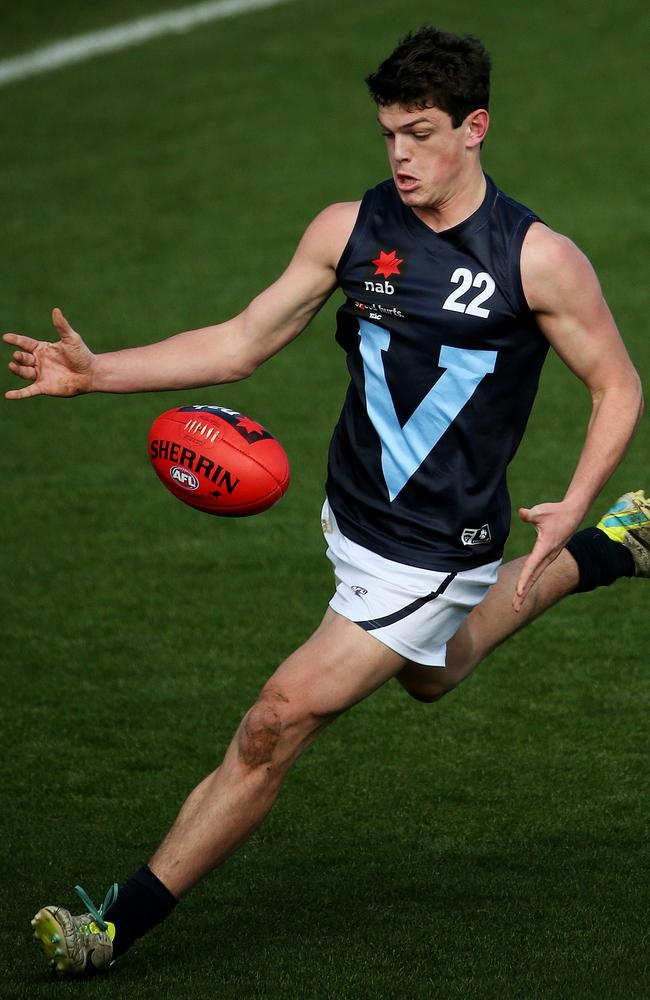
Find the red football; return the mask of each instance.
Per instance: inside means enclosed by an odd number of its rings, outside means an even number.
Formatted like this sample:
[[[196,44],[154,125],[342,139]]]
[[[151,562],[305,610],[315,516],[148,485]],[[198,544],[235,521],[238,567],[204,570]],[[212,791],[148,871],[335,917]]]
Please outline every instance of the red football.
[[[222,516],[244,516],[259,513],[269,508],[281,498],[289,485],[290,473],[288,458],[281,444],[260,424],[238,412],[222,407],[210,405],[189,405],[170,409],[156,418],[149,434],[149,456],[156,474],[171,493],[185,503],[201,511]]]

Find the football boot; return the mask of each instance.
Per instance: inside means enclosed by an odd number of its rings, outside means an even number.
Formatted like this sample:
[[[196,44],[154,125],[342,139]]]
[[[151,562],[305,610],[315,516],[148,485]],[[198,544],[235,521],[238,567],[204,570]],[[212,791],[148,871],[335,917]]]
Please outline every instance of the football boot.
[[[35,938],[39,941],[54,971],[63,976],[84,976],[106,971],[113,962],[113,941],[115,934],[115,925],[105,920],[103,915],[112,904],[117,896],[118,888],[116,882],[109,890],[102,904],[97,908],[80,886],[74,887],[89,912],[74,916],[67,909],[56,906],[45,906],[38,911],[31,922]]]
[[[641,577],[650,577],[650,501],[646,498],[643,490],[625,493],[602,517],[596,527],[604,532],[609,538],[626,546],[632,554],[635,566],[635,575]]]

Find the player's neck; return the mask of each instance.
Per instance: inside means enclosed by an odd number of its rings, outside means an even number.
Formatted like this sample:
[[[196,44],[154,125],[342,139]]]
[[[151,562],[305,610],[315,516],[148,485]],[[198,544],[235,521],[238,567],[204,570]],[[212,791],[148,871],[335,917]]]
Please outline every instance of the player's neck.
[[[437,233],[453,228],[468,219],[481,205],[484,199],[486,190],[486,178],[479,163],[476,168],[465,177],[460,178],[448,192],[443,193],[436,204],[424,207],[412,207],[415,214],[428,226]]]

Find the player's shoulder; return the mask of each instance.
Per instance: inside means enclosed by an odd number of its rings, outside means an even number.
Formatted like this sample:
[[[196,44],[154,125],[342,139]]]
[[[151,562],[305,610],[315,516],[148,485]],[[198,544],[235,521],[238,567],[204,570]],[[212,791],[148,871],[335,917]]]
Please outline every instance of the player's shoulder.
[[[525,294],[530,307],[534,310],[542,307],[553,290],[559,294],[563,294],[584,284],[590,285],[597,280],[591,263],[582,250],[568,237],[552,229],[540,221],[535,221],[530,226],[524,238],[521,253],[521,276]]]
[[[350,238],[358,216],[361,202],[359,201],[333,203],[321,210],[307,227],[301,245],[305,252],[327,262],[331,267],[335,268]]]
[[[361,201],[355,201],[333,203],[321,210],[312,222],[310,228],[314,227],[321,236],[342,236],[346,233],[348,238],[355,224],[360,209]]]
[[[568,269],[581,268],[585,266],[591,267],[585,253],[568,237],[552,229],[541,221],[534,221],[530,226],[524,238],[522,249],[522,266],[525,265],[530,269],[544,273],[555,273]]]

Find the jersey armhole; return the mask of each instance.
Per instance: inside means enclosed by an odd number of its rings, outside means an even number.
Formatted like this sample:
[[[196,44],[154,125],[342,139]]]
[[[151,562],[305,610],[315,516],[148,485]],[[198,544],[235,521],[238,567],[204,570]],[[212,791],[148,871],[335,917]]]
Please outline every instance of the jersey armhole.
[[[341,273],[353,252],[368,224],[368,222],[371,217],[370,207],[374,197],[375,191],[372,189],[365,193],[361,202],[355,224],[337,265],[335,272],[340,285],[340,279]]]
[[[525,315],[532,316],[532,311],[525,297],[521,275],[521,251],[526,234],[533,223],[542,221],[537,215],[529,214],[520,219],[514,231],[511,239],[508,253],[507,270],[510,282],[515,294],[516,300],[515,304]]]

